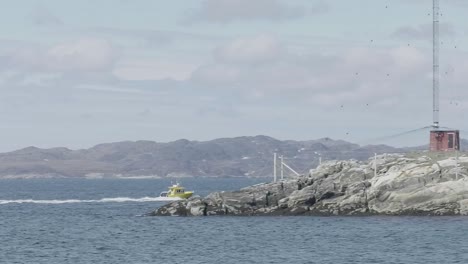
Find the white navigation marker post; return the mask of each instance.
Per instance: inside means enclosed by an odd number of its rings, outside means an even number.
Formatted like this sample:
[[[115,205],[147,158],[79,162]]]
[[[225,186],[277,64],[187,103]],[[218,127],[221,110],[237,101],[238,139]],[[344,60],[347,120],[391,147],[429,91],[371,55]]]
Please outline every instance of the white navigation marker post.
[[[274,153],[273,169],[274,182],[277,182],[277,163],[276,165],[277,159],[277,153]]]
[[[282,154],[280,158],[281,162],[281,181],[283,181],[284,177],[284,158]]]
[[[456,176],[456,180],[458,180],[458,176],[459,172],[458,173],[459,158],[459,154],[457,149],[456,151],[456,163],[455,170]]]
[[[317,156],[318,154],[319,160],[319,165],[321,165],[322,161],[322,157],[320,153],[318,152],[314,152]]]
[[[377,153],[375,153],[374,158],[374,177],[377,177]]]

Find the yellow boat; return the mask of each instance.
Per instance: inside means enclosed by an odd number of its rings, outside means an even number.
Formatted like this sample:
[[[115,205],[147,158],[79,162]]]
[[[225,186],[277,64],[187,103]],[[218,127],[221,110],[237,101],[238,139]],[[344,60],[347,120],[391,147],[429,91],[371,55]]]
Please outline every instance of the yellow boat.
[[[190,198],[193,194],[193,191],[185,191],[185,188],[179,185],[181,184],[177,183],[169,187],[168,186],[169,190],[161,193],[160,196],[162,198],[166,198],[178,200],[179,199],[186,199]]]

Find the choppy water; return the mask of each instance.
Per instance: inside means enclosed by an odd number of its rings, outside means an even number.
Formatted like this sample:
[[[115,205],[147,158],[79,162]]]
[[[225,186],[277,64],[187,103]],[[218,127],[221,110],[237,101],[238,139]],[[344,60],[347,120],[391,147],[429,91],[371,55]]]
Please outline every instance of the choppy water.
[[[0,263],[468,263],[468,218],[458,217],[324,217],[202,217],[198,218],[146,217],[137,216],[147,213],[160,205],[152,199],[169,185],[169,181],[161,180],[0,180]],[[220,179],[184,180],[184,185],[202,195],[217,190],[235,189],[255,183],[260,180]]]

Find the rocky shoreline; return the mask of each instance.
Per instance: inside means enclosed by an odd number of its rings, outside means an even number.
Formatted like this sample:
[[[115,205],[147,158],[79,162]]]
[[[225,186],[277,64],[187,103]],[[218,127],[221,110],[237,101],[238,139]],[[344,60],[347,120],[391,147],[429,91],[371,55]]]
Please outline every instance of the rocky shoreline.
[[[424,153],[420,154],[385,154],[377,157],[376,162],[372,159],[366,162],[361,162],[353,160],[343,161],[329,161],[310,171],[308,175],[281,182],[260,184],[241,189],[233,192],[214,192],[203,198],[198,196],[185,201],[174,202],[161,207],[149,214],[155,216],[202,216],[225,215],[251,216],[270,215],[318,215],[322,216],[345,215],[357,216],[368,215],[468,215],[468,157],[462,156],[456,159],[453,154],[446,154]],[[375,176],[374,165],[377,169]]]

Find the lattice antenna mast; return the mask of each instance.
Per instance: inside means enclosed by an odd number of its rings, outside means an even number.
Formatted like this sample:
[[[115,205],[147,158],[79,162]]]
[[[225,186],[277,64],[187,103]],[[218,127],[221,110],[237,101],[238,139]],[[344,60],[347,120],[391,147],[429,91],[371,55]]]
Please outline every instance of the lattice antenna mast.
[[[439,48],[440,44],[439,35],[439,21],[440,13],[439,0],[433,0],[433,128],[439,128],[439,89],[440,83],[439,62]]]

